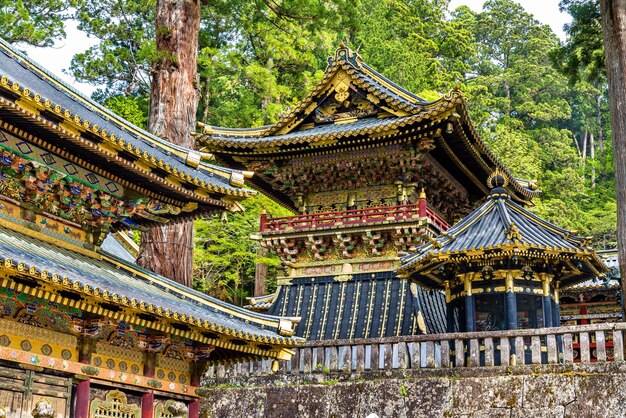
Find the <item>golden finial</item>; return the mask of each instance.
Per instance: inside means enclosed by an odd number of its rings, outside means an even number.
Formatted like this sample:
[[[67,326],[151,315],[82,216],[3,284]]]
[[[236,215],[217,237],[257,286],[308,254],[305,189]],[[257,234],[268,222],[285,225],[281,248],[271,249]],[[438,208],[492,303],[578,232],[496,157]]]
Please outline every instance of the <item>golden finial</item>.
[[[498,167],[496,167],[495,171],[488,177],[487,181],[487,185],[490,189],[501,188],[505,188],[509,183],[507,175]]]

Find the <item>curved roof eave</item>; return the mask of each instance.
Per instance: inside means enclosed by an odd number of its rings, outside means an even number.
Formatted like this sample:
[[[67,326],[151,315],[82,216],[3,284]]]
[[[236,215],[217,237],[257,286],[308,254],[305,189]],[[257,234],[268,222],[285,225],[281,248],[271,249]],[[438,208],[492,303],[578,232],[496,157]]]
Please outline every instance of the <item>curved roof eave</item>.
[[[0,55],[4,54],[6,58],[0,61],[0,87],[18,94],[20,99],[37,112],[46,111],[53,113],[80,132],[88,132],[110,142],[115,146],[136,155],[141,160],[148,164],[154,164],[174,177],[184,181],[189,181],[211,193],[246,197],[249,193],[237,186],[232,185],[232,174],[236,171],[209,164],[203,163],[204,171],[199,170],[188,162],[198,158],[195,151],[173,144],[142,129],[125,120],[60,80],[5,41],[0,38]]]

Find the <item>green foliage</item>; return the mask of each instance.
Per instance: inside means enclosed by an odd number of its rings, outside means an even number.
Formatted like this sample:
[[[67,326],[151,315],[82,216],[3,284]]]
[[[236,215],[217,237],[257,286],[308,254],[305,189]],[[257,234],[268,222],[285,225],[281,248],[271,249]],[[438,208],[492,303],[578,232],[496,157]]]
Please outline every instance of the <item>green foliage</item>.
[[[611,146],[607,114],[607,86],[602,74],[604,62],[597,4],[592,0],[563,0],[560,6],[574,17],[567,29],[569,40],[561,44],[548,26],[542,25],[513,0],[488,0],[477,14],[464,5],[450,12],[447,0],[288,0],[276,1],[216,0],[203,7],[198,66],[201,96],[197,119],[212,125],[238,127],[257,126],[272,123],[301,100],[321,78],[327,61],[341,39],[361,54],[366,62],[389,78],[428,100],[435,100],[459,82],[469,100],[470,115],[484,139],[515,176],[536,180],[543,193],[532,210],[557,224],[597,238],[600,245],[613,245],[616,215]],[[82,0],[75,6],[80,28],[100,40],[99,44],[76,56],[70,68],[75,78],[105,87],[95,98],[142,127],[147,113],[147,95],[152,64],[159,58],[154,46],[154,20],[155,0]],[[197,222],[196,286],[201,290],[239,304],[251,293],[255,262],[264,261],[270,265],[270,277],[276,277],[279,264],[274,256],[258,257],[258,244],[247,237],[258,232],[258,217],[263,206],[278,216],[286,212],[263,197],[246,200],[244,213],[230,214],[228,223],[219,222],[219,217]]]
[[[70,72],[77,80],[105,87],[99,94],[101,99],[120,94],[146,95],[150,88],[150,70],[152,62],[156,59],[155,32],[154,25],[156,6],[156,0],[77,0],[74,17],[79,23],[78,28],[90,36],[96,38],[101,42],[74,57],[70,67]]]
[[[115,113],[137,126],[145,129],[147,120],[146,116],[148,104],[146,100],[142,100],[141,96],[128,96],[117,95],[111,96],[103,100],[105,106]]]
[[[12,43],[21,42],[40,47],[52,46],[55,40],[65,38],[64,20],[68,18],[68,11],[75,1],[59,0],[0,0],[0,29],[4,40]]]
[[[615,211],[599,216],[606,210],[614,207],[611,182],[612,174],[610,148],[602,141],[608,131],[603,117],[605,86],[600,83],[569,83],[563,66],[554,63],[558,50],[564,60],[566,55],[550,28],[539,23],[518,4],[510,0],[491,0],[486,2],[482,12],[475,13],[466,8],[457,9],[452,15],[459,24],[471,30],[475,37],[477,55],[470,63],[471,70],[467,75],[465,89],[471,101],[470,111],[484,139],[515,176],[536,180],[543,191],[541,198],[536,200],[534,211],[559,225],[602,238],[614,227]],[[583,138],[591,138],[592,133],[597,140],[583,148]]]
[[[303,96],[321,77],[325,60],[335,47],[339,32],[345,25],[349,26],[353,8],[353,0],[335,0],[327,2],[312,0],[289,0],[278,2],[253,2],[241,1],[214,1],[210,7],[204,9],[203,26],[200,39],[199,72],[203,93],[199,108],[199,120],[210,124],[232,126],[256,126],[276,122],[280,114],[297,103]]]
[[[227,220],[223,220],[220,213],[209,219],[196,221],[196,249],[194,259],[194,288],[235,304],[245,304],[245,296],[251,295],[254,288],[255,264],[263,263],[268,265],[268,276],[274,280],[281,262],[274,255],[260,256],[258,242],[249,238],[259,233],[259,223],[261,212],[265,210],[274,217],[290,215],[290,212],[263,196],[258,196],[242,202],[245,210],[241,212],[227,214]],[[275,287],[275,281],[270,280],[268,284],[268,291],[273,291]]]
[[[605,59],[599,4],[594,0],[561,0],[560,5],[561,10],[569,13],[572,17],[572,23],[566,25],[566,31],[568,35],[568,41],[553,52],[556,65],[568,76],[573,83],[583,80],[603,80],[605,76]]]
[[[473,52],[473,37],[469,30],[456,22],[446,20],[447,1],[430,0],[411,2],[399,0],[362,0],[358,12],[359,27],[353,34],[349,42],[359,49],[365,61],[370,65],[384,72],[385,76],[411,91],[418,93],[430,90],[447,90],[464,76],[469,69],[466,60]]]

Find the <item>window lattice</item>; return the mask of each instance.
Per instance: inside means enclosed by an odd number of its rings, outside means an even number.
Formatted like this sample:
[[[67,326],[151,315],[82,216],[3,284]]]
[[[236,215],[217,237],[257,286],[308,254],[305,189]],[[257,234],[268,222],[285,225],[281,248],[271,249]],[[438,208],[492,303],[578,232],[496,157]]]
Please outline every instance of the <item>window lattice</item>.
[[[90,412],[90,417],[95,418],[140,418],[141,414],[141,410],[139,406],[135,404],[129,404],[127,398],[123,392],[116,390],[107,393],[105,399],[106,400],[94,399],[91,404]]]

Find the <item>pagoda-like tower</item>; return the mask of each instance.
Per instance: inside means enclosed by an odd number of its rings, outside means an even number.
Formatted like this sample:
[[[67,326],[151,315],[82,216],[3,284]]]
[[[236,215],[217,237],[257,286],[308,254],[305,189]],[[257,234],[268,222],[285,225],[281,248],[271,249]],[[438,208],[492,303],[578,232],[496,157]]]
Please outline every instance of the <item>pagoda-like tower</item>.
[[[224,165],[255,173],[250,184],[298,214],[284,218],[261,217],[261,246],[281,256],[286,274],[278,280],[278,292],[272,297],[253,299],[253,308],[269,308],[269,312],[303,318],[295,333],[310,339],[372,337],[443,331],[445,326],[442,296],[439,292],[424,293],[397,279],[393,271],[399,264],[399,255],[414,251],[422,242],[448,229],[449,225],[466,214],[487,195],[486,180],[495,169],[508,173],[479,137],[468,116],[463,95],[456,89],[435,102],[428,102],[390,81],[363,62],[358,54],[343,46],[329,59],[324,78],[299,105],[273,125],[250,129],[232,129],[203,126],[198,139],[204,151],[214,154]],[[525,205],[538,193],[529,182],[512,180],[506,189],[515,201]]]
[[[447,231],[419,248],[414,254],[404,257],[397,272],[400,277],[407,278],[425,288],[445,291],[447,306],[447,332],[479,331],[560,326],[559,291],[602,275],[609,270],[590,246],[590,239],[576,236],[573,232],[558,227],[538,217],[514,202],[505,188],[509,179],[497,170],[488,181],[491,191],[486,202]]]

